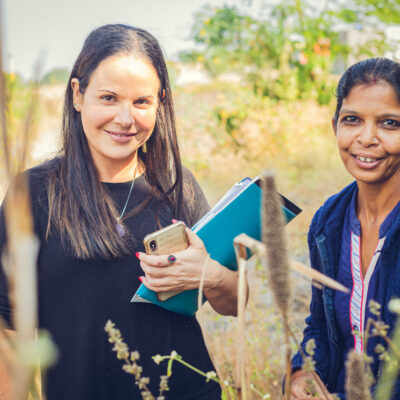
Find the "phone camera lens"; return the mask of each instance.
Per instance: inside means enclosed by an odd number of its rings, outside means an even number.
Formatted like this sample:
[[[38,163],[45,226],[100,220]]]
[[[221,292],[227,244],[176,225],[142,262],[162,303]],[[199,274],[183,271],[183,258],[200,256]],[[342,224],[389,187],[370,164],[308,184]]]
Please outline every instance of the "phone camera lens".
[[[155,251],[157,247],[156,241],[155,240],[151,240],[149,246],[150,244],[150,249],[153,251]]]

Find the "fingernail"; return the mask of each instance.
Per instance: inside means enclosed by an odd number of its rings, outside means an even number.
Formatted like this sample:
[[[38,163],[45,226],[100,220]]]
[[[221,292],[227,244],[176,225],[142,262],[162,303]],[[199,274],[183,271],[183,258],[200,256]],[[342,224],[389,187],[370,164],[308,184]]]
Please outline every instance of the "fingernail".
[[[173,224],[174,223],[178,222],[178,220],[176,219],[172,219]]]
[[[135,255],[139,260],[139,252],[136,252]]]
[[[138,278],[141,283],[143,283],[143,276],[139,276]]]

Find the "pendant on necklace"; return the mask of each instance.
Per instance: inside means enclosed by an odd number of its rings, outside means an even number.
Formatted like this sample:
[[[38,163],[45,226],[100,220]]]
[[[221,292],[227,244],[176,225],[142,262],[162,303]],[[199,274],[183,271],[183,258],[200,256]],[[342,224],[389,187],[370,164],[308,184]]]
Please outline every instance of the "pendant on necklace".
[[[135,181],[136,171],[137,166],[136,166],[134,171],[133,178],[128,195],[126,200],[122,211],[120,216],[117,218],[116,229],[117,232],[120,237],[123,237],[125,234],[125,230],[123,225],[121,222],[123,217],[131,195]]]
[[[125,235],[125,231],[123,226],[119,220],[118,221],[116,225],[116,229],[119,236],[122,237]]]

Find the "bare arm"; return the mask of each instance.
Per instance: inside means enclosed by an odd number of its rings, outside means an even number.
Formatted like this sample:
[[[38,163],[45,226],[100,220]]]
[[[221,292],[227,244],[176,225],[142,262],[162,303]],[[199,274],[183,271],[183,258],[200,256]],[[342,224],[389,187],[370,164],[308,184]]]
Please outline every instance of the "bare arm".
[[[238,274],[236,271],[232,271],[224,267],[214,260],[210,259],[208,269],[209,271],[205,279],[203,292],[213,309],[217,312],[223,315],[230,315],[237,316],[238,291]],[[246,292],[244,294],[247,303],[248,293],[248,285],[246,280]]]

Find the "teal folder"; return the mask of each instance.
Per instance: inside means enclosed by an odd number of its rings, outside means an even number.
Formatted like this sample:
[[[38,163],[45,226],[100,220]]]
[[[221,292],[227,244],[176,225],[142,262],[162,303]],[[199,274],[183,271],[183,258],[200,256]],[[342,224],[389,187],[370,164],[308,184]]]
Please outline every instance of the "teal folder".
[[[199,221],[191,229],[202,239],[211,258],[217,261],[222,265],[232,270],[236,270],[237,266],[233,242],[234,238],[242,233],[259,240],[261,239],[261,203],[262,191],[260,187],[260,178],[253,179],[245,178],[233,186],[213,208]],[[180,293],[164,301],[158,300],[156,293],[150,290],[142,284],[133,297],[131,302],[149,302],[174,312],[189,316],[193,316],[196,312],[198,307],[198,289],[191,290]],[[282,210],[287,222],[291,221],[294,217],[300,213],[301,209],[287,199],[282,196]]]

